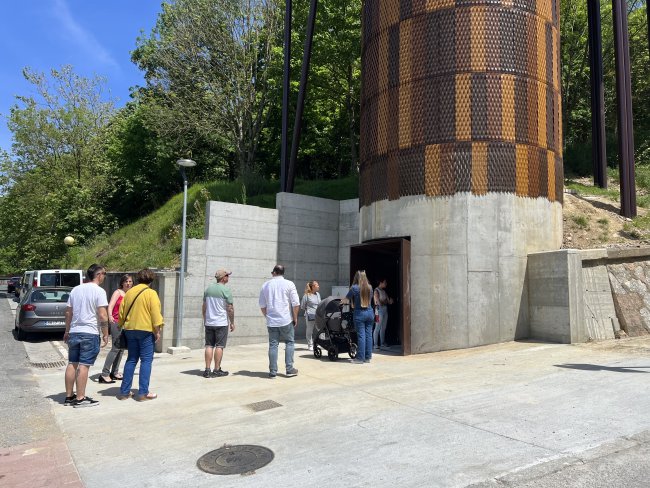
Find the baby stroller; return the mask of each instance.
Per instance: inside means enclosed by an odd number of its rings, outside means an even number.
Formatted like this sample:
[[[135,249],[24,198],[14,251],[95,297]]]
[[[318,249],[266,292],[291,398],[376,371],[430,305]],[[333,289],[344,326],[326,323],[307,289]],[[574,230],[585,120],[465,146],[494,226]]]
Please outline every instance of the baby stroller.
[[[347,352],[351,358],[355,358],[357,353],[356,333],[353,327],[352,316],[351,312],[343,312],[343,308],[349,306],[341,304],[341,299],[331,296],[321,301],[316,310],[314,327],[312,339],[314,346],[313,353],[316,358],[321,358],[322,354],[321,348],[327,350],[328,358],[332,361],[336,361],[340,352]]]

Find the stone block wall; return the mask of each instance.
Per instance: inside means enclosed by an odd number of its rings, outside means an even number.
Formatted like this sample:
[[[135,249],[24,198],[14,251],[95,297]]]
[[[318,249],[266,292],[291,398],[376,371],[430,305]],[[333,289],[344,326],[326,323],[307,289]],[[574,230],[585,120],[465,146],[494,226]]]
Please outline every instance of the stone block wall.
[[[616,311],[621,327],[628,336],[638,336],[650,334],[650,259],[636,262],[626,262],[609,264],[607,268],[612,289]]]

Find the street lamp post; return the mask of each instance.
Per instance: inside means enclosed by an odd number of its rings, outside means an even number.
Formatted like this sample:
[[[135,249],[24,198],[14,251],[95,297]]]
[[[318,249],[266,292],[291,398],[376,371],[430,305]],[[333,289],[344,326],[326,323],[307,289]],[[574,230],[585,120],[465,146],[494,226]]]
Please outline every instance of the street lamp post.
[[[64,238],[63,242],[67,247],[68,248],[66,252],[66,268],[69,268],[69,248],[73,246],[75,244],[75,240],[72,236],[68,235]]]
[[[180,159],[175,162],[178,165],[181,176],[183,178],[184,192],[183,203],[182,226],[182,234],[181,257],[177,309],[176,318],[177,316],[174,338],[174,347],[180,347],[182,339],[182,326],[184,311],[183,312],[184,298],[184,285],[186,253],[186,227],[187,193],[188,180],[184,169],[196,166],[196,162],[190,159]]]

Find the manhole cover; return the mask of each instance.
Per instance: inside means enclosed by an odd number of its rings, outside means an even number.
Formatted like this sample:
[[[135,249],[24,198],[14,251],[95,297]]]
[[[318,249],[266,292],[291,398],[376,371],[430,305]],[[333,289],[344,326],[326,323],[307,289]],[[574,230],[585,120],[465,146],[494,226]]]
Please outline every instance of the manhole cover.
[[[259,402],[253,403],[246,405],[247,407],[256,412],[281,407],[282,405],[272,400],[267,400]]]
[[[205,472],[212,474],[226,475],[247,473],[263,467],[272,461],[274,457],[274,453],[269,449],[261,446],[251,445],[239,445],[235,446],[226,446],[203,455],[197,462],[198,467]]]

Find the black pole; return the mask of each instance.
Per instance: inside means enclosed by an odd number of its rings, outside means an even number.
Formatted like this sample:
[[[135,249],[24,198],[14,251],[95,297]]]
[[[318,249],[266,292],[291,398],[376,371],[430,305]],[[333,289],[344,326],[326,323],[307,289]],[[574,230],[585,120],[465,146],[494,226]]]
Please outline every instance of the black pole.
[[[288,111],[289,99],[290,77],[291,37],[292,5],[292,0],[286,0],[285,5],[284,36],[284,56],[283,79],[283,87],[281,131],[280,178],[281,192],[286,191],[287,184],[286,180],[288,164],[287,150],[288,136]]]
[[[594,184],[602,188],[607,188],[606,156],[605,123],[604,89],[603,82],[602,40],[601,31],[600,0],[587,0],[588,8],[588,23],[589,27],[588,34],[591,92],[592,149],[594,176]]]
[[[293,192],[296,160],[302,125],[302,117],[304,105],[304,101],[307,88],[308,74],[312,48],[313,34],[315,22],[317,6],[317,0],[311,0],[304,50],[300,82],[293,133],[291,152],[287,177],[287,192]]]
[[[647,27],[648,43],[649,53],[649,57],[650,55],[650,10],[648,7],[648,0],[646,0],[646,9]]]
[[[621,215],[630,218],[636,216],[636,205],[634,171],[634,152],[631,97],[631,84],[628,39],[626,3],[622,0],[612,0],[615,52],[617,103],[618,129],[618,141],[621,205]]]

